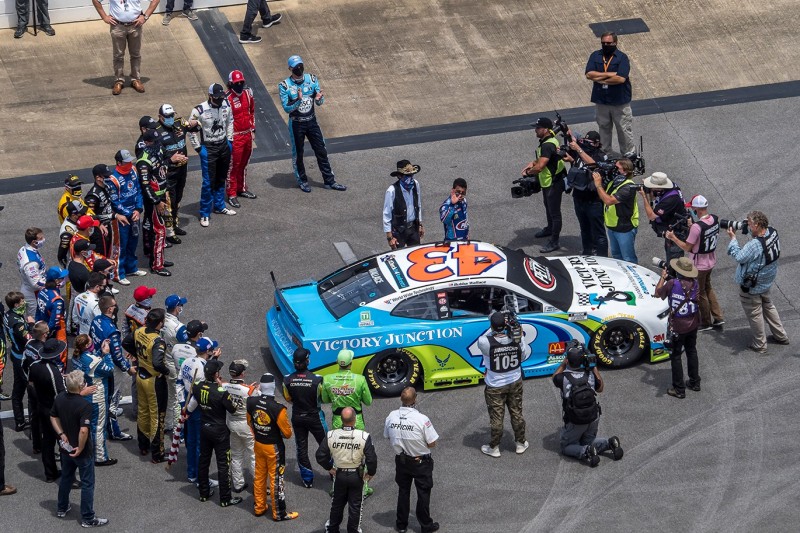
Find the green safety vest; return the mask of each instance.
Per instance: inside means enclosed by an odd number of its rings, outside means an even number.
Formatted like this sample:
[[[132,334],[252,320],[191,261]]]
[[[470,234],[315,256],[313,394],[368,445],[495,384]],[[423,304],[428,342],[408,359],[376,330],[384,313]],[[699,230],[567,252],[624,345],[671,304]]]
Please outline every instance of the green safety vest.
[[[538,179],[542,188],[547,188],[551,186],[553,177],[547,165],[538,173]],[[556,174],[558,175],[565,172],[565,166],[563,160],[558,159]],[[555,137],[551,136],[545,142],[554,144],[557,149],[560,149],[560,143]],[[541,144],[536,149],[536,159],[538,160],[541,156]]]
[[[604,215],[605,224],[607,228],[612,229],[616,228],[618,226],[619,220],[617,213],[617,204],[605,206]],[[633,228],[637,228],[639,224],[639,220],[638,203],[634,197],[633,211],[631,217],[631,221]],[[606,190],[611,197],[622,187],[628,184],[632,184],[634,183],[631,179],[627,179],[621,183],[612,191]]]

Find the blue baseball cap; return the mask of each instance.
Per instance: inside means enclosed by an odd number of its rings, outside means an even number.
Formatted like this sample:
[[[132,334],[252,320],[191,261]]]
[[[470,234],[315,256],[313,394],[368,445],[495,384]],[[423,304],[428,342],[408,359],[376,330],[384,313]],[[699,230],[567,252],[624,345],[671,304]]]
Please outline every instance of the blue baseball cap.
[[[165,301],[165,305],[167,309],[173,309],[179,306],[184,306],[187,302],[187,298],[181,297],[176,294],[171,294],[173,295],[168,296]]]
[[[219,345],[218,342],[207,337],[201,337],[197,342],[197,351],[200,353],[208,352],[208,351],[216,349]]]
[[[54,266],[48,269],[46,273],[46,280],[49,281],[61,279],[66,278],[69,274],[68,270],[58,267]]]
[[[289,68],[293,68],[298,65],[303,63],[303,62],[302,58],[298,55],[292,55],[288,60],[288,66]]]

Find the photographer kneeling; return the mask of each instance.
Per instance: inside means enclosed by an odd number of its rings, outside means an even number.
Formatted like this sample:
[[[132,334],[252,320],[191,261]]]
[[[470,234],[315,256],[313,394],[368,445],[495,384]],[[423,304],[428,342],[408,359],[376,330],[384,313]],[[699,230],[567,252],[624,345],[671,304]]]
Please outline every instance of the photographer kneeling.
[[[563,159],[572,164],[567,176],[567,186],[571,187],[575,213],[579,223],[582,246],[582,255],[608,256],[608,240],[606,235],[604,219],[604,205],[591,178],[591,173],[588,168],[598,162],[606,162],[608,157],[602,148],[599,132],[589,131],[586,135],[576,141],[570,141],[570,153]]]
[[[684,255],[683,249],[671,240],[665,237],[666,231],[671,231],[682,240],[686,239],[688,235],[687,219],[688,215],[680,189],[662,172],[655,172],[650,176],[642,181],[646,189],[640,189],[640,193],[644,199],[644,209],[654,231],[658,237],[664,238],[664,246],[667,262]]]
[[[565,358],[552,376],[553,383],[561,392],[564,424],[560,436],[561,453],[585,461],[592,467],[598,466],[600,460],[599,454],[610,449],[614,460],[623,458],[623,451],[618,437],[614,436],[608,439],[597,437],[601,410],[595,395],[602,392],[604,387],[603,381],[597,366],[593,366],[582,344],[578,343],[568,349]]]
[[[764,321],[769,325],[774,342],[788,346],[789,340],[777,311],[771,299],[769,292],[777,274],[780,245],[777,231],[769,226],[767,216],[759,211],[753,211],[747,215],[747,224],[750,234],[753,238],[742,247],[739,246],[733,227],[728,225],[727,231],[731,239],[727,251],[738,263],[734,278],[740,289],[740,299],[754,337],[747,348],[758,353],[765,353],[767,349]]]

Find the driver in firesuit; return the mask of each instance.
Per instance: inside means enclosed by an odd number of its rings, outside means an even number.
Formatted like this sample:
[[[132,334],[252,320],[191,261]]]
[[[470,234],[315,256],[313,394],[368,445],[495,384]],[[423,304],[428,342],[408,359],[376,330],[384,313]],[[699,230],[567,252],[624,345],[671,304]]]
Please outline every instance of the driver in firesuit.
[[[270,495],[273,521],[293,520],[300,515],[296,512],[286,512],[285,491],[284,493],[285,447],[283,440],[292,437],[292,430],[284,406],[275,401],[275,378],[271,373],[264,373],[260,381],[260,395],[249,396],[246,403],[247,420],[252,429],[255,439],[254,447],[256,462],[254,482],[254,515],[263,516],[267,510],[266,494]]]
[[[231,474],[233,491],[240,494],[247,486],[244,476],[244,470],[246,466],[254,476],[256,472],[254,450],[254,438],[253,433],[247,422],[246,411],[246,401],[251,396],[260,394],[255,383],[247,384],[245,380],[245,372],[249,365],[247,359],[238,359],[230,363],[229,370],[231,378],[229,382],[223,384],[224,389],[229,392],[236,407],[236,412],[227,414],[226,421],[231,437]]]
[[[201,428],[200,454],[198,478],[201,503],[208,501],[213,494],[209,481],[209,470],[212,452],[216,457],[216,461],[219,479],[220,505],[225,507],[241,503],[243,498],[231,496],[231,479],[229,469],[230,445],[230,433],[226,423],[226,413],[233,413],[237,410],[230,395],[223,387],[219,372],[224,366],[218,359],[211,359],[204,367],[204,381],[193,385],[191,399],[185,409],[190,413],[200,406],[202,429]]]
[[[233,138],[233,118],[230,106],[225,97],[225,92],[221,84],[215,83],[209,87],[207,101],[196,106],[191,112],[190,120],[199,122],[198,132],[190,132],[191,144],[201,158],[202,182],[200,204],[200,223],[202,227],[209,227],[212,208],[215,213],[226,215],[236,215],[236,211],[225,207],[225,187],[231,160],[231,145]]]
[[[257,196],[248,190],[246,180],[247,168],[252,152],[255,129],[255,103],[252,89],[245,87],[245,81],[242,71],[234,70],[229,75],[226,97],[233,114],[233,134],[231,164],[227,187],[227,198],[230,205],[237,209],[241,207],[236,196],[255,200]]]
[[[65,190],[58,202],[58,211],[59,223],[63,223],[68,214],[67,209],[67,205],[73,201],[78,201],[83,204],[82,193],[82,183],[78,177],[78,176],[70,174],[65,180]]]
[[[165,318],[165,309],[151,309],[145,319],[145,327],[140,327],[133,332],[138,370],[136,384],[138,401],[137,424],[138,443],[141,456],[151,453],[151,461],[156,464],[165,461],[163,438],[163,432],[167,401],[167,376],[170,372],[165,362],[166,345],[160,334]]]
[[[142,137],[144,145],[136,165],[143,198],[144,211],[142,219],[143,241],[143,253],[149,257],[149,264],[151,272],[161,276],[171,276],[171,272],[164,267],[173,267],[173,263],[164,259],[166,228],[165,218],[170,216],[169,203],[166,193],[166,174],[167,170],[164,153],[155,130],[149,129],[144,132]]]
[[[54,266],[47,269],[45,287],[37,294],[37,307],[34,321],[44,321],[48,323],[49,331],[49,338],[54,338],[64,342],[65,346],[58,359],[59,368],[63,374],[66,369],[67,359],[66,340],[67,342],[65,304],[59,289],[64,286],[69,271]]]
[[[172,224],[174,235],[167,235],[167,241],[173,244],[181,244],[181,239],[177,236],[186,236],[186,231],[179,227],[179,209],[186,183],[188,158],[186,146],[186,135],[188,128],[195,128],[181,117],[176,117],[174,109],[171,105],[165,103],[160,107],[158,116],[159,120],[155,131],[160,135],[161,144],[164,150],[168,166],[167,173],[167,189],[169,194]]]

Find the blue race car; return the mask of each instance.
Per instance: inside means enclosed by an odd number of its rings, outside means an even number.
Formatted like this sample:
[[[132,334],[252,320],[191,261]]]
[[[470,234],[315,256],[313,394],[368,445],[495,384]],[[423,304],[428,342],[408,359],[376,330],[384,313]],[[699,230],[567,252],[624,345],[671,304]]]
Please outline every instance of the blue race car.
[[[489,315],[512,300],[532,355],[521,365],[524,377],[550,375],[564,358],[566,343],[575,338],[597,355],[600,364],[617,367],[628,366],[646,355],[651,363],[669,358],[664,345],[669,311],[667,302],[653,296],[659,276],[644,267],[609,258],[588,256],[530,257],[523,252],[476,241],[426,244],[371,256],[347,266],[319,280],[286,285],[275,290],[275,304],[266,314],[267,335],[274,360],[283,375],[293,372],[292,354],[301,345],[310,351],[310,369],[322,375],[336,370],[336,354],[342,349],[354,350],[353,372],[363,373],[375,394],[395,396],[406,386],[421,383],[425,389],[446,388],[479,383],[485,371],[476,341],[489,330]]]

